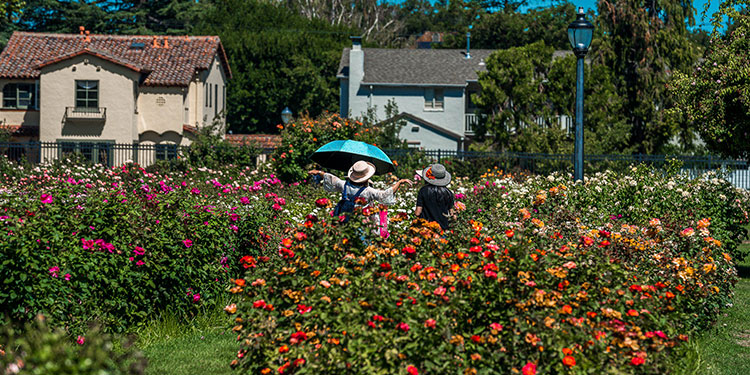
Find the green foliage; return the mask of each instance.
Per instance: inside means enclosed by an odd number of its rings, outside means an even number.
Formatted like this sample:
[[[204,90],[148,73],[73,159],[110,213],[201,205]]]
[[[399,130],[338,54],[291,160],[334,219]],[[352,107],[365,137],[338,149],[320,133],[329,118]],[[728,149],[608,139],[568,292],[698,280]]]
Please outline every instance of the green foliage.
[[[644,1],[638,0],[601,0],[598,4],[598,16],[595,21],[596,26],[594,38],[589,56],[595,62],[600,62],[609,68],[616,79],[612,81],[623,101],[623,115],[631,127],[629,144],[636,147],[639,153],[654,153],[659,151],[677,131],[665,118],[664,109],[672,106],[666,91],[666,84],[670,75],[677,71],[688,71],[699,57],[700,48],[691,42],[687,28],[694,24],[692,3],[675,0]]]
[[[629,143],[631,125],[627,121],[623,112],[624,100],[618,95],[615,83],[616,79],[606,66],[592,62],[584,63],[584,149],[586,154],[630,154],[636,148]],[[544,87],[551,104],[557,115],[567,115],[571,120],[575,120],[576,57],[571,55],[553,60]],[[573,153],[572,142],[568,141],[564,147],[551,152],[566,153]]]
[[[19,328],[7,322],[0,329],[0,367],[8,374],[30,375],[37,374],[62,375],[72,374],[91,375],[109,374],[113,375],[124,374],[135,375],[144,373],[146,362],[141,353],[133,350],[127,341],[125,351],[119,353],[113,350],[115,343],[114,339],[95,326],[90,329],[86,335],[72,338],[62,330],[49,327],[41,314],[34,322],[30,322]]]
[[[716,33],[712,36],[711,43],[704,59],[688,74],[677,72],[670,84],[670,92],[674,97],[676,104],[670,113],[677,118],[694,126],[710,149],[725,156],[737,158],[746,158],[750,156],[750,148],[745,140],[750,128],[750,67],[747,52],[750,47],[748,36],[750,32],[750,15],[731,8],[729,15],[736,29],[723,36]]]
[[[229,81],[227,121],[235,132],[276,132],[275,125],[280,123],[280,112],[287,106],[296,114],[307,114],[312,117],[317,117],[326,110],[337,111],[339,84],[336,75],[342,49],[350,45],[348,37],[359,32],[343,27],[330,25],[318,19],[310,20],[276,3],[256,0],[230,0],[216,3],[205,12],[200,25],[195,32],[200,34],[219,35],[226,50],[233,70],[233,79]]]
[[[537,42],[523,47],[515,47],[494,52],[486,62],[487,72],[479,72],[479,83],[483,89],[480,94],[474,94],[473,99],[477,105],[488,117],[483,129],[479,128],[480,135],[482,130],[493,134],[495,141],[503,147],[517,147],[515,140],[519,138],[540,118],[545,120],[549,119],[549,113],[545,113],[547,97],[540,88],[542,84],[542,78],[548,70],[552,57],[552,48],[547,46],[542,42]],[[517,146],[524,150],[524,146]]]
[[[272,165],[279,178],[285,181],[299,181],[305,179],[308,171],[312,166],[311,156],[316,150],[330,141],[351,139],[373,144],[380,133],[380,129],[371,125],[366,127],[361,121],[342,118],[337,114],[330,114],[326,113],[315,119],[302,117],[294,120],[285,126],[280,125],[282,138],[281,143],[272,156]]]

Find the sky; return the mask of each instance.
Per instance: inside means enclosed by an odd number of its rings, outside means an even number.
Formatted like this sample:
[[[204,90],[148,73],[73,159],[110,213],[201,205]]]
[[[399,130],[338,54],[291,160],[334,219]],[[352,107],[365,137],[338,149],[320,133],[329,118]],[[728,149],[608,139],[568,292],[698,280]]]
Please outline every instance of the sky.
[[[710,18],[713,13],[717,11],[721,0],[711,0],[709,8],[705,18],[701,17],[705,4],[709,2],[708,0],[695,0],[692,5],[696,10],[695,20],[696,22],[696,27],[702,28],[711,32],[712,26],[710,23]],[[596,9],[597,0],[568,0],[577,7],[583,7],[587,11],[592,9]],[[532,8],[542,6],[549,6],[552,2],[549,0],[529,0],[529,7]]]

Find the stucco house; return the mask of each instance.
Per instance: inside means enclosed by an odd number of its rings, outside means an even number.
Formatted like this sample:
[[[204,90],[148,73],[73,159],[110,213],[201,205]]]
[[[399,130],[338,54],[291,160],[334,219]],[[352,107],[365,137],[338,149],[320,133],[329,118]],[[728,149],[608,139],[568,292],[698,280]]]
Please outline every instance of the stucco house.
[[[188,145],[195,130],[218,121],[225,129],[226,87],[231,71],[223,46],[217,36],[150,36],[94,35],[82,30],[80,34],[61,34],[14,32],[0,55],[0,86],[2,90],[0,113],[0,125],[12,132],[16,140],[32,140],[61,143],[74,150],[84,147],[94,161],[106,157],[111,144],[170,145]]]
[[[480,90],[477,72],[485,70],[484,62],[494,50],[471,50],[468,57],[465,50],[447,49],[390,49],[362,48],[360,37],[352,37],[353,47],[344,49],[337,74],[340,84],[340,108],[342,116],[364,116],[370,108],[374,108],[379,119],[386,119],[385,107],[389,100],[394,101],[407,124],[398,135],[413,147],[450,150],[464,149],[472,132],[472,125],[476,123],[476,109],[470,99],[470,95]]]
[[[485,62],[494,50],[480,49],[470,51],[457,49],[391,49],[361,48],[361,38],[352,36],[353,46],[343,50],[337,75],[340,85],[340,104],[341,116],[364,117],[371,107],[379,119],[386,119],[385,106],[390,100],[396,104],[400,113],[397,118],[407,122],[398,136],[414,148],[451,150],[465,150],[473,137],[473,127],[478,123],[478,109],[471,100],[471,95],[480,92],[481,88],[478,82],[478,72],[486,71]],[[558,116],[558,123],[564,128],[570,128],[573,120],[565,116]],[[573,52],[567,51],[555,51],[552,58],[558,58]]]

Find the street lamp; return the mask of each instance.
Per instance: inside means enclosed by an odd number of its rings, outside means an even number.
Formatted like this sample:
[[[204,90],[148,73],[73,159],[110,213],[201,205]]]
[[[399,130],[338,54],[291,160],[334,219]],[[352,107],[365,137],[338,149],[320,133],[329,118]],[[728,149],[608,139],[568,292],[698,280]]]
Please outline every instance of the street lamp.
[[[292,119],[292,112],[288,107],[284,107],[286,108],[281,112],[281,118],[284,125],[288,124]]]
[[[583,7],[579,7],[576,20],[571,23],[568,27],[568,38],[574,53],[577,58],[576,104],[576,116],[574,155],[574,180],[583,180],[583,152],[584,144],[583,140],[584,136],[583,125],[584,91],[584,58],[591,43],[594,26],[589,22],[585,18]]]

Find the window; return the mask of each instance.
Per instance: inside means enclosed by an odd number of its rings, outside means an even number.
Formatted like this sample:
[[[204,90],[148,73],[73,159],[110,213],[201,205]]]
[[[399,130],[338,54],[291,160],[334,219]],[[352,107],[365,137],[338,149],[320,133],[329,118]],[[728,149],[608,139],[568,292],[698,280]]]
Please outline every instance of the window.
[[[3,89],[3,108],[16,109],[36,109],[36,88],[35,84],[19,83],[12,83],[4,85]]]
[[[171,160],[176,159],[177,155],[177,144],[156,144],[156,160]]]
[[[88,142],[66,141],[58,140],[58,150],[60,158],[65,158],[76,157],[76,155],[89,162],[112,166],[112,142]]]
[[[214,85],[214,107],[215,115],[218,111],[218,85]]]
[[[210,108],[212,105],[212,85],[210,84],[208,84],[208,107]]]
[[[225,111],[226,107],[226,86],[222,86],[223,90],[222,101],[223,101],[222,106],[222,110]]]
[[[76,80],[76,110],[98,109],[99,105],[98,85],[99,81],[91,80]]]
[[[425,107],[424,105],[425,110],[443,110],[444,105],[444,101],[443,90],[441,89],[426,88],[424,93],[425,103]]]
[[[205,100],[205,105],[203,106],[208,107],[209,105],[209,84],[204,84],[205,92],[205,96],[204,94]]]

